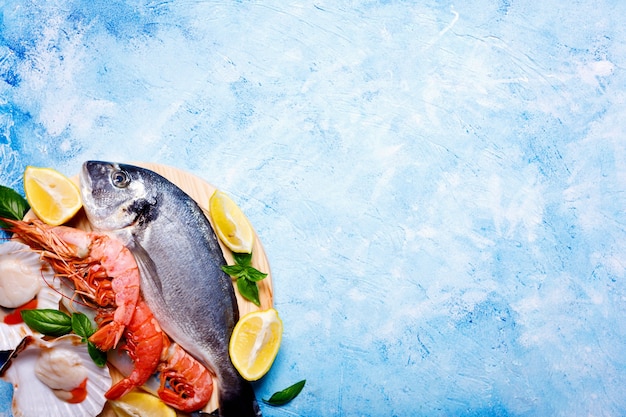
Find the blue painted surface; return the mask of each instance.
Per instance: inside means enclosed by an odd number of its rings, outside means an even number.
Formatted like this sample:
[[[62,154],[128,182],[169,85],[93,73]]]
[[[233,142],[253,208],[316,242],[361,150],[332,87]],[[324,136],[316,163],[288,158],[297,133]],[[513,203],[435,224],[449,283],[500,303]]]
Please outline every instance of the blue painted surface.
[[[539,2],[482,0],[470,3],[355,0],[350,2],[66,1],[37,2],[6,0],[0,10],[0,184],[19,187],[25,165],[52,166],[71,176],[85,159],[161,162],[188,170],[231,194],[250,218],[265,245],[275,279],[275,304],[285,322],[284,342],[274,368],[255,388],[262,399],[298,380],[308,379],[302,395],[284,408],[262,408],[266,416],[498,416],[577,415],[617,416],[626,414],[626,284],[626,91],[625,2],[618,1]]]
[[[13,417],[11,407],[13,395],[14,390],[13,385],[7,382],[0,380],[0,417]]]

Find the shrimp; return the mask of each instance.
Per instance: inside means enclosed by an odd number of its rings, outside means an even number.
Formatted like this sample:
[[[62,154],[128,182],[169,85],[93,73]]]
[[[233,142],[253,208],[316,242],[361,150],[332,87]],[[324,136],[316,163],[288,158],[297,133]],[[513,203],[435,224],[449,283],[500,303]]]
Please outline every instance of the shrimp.
[[[211,397],[213,389],[213,382],[212,377],[208,370],[191,356],[179,345],[170,341],[168,337],[162,330],[145,302],[141,298],[135,309],[132,321],[126,328],[125,334],[126,344],[122,347],[134,362],[134,367],[129,375],[115,384],[105,393],[105,397],[110,400],[116,400],[129,392],[133,389],[144,384],[154,373],[158,373],[160,384],[156,394],[167,404],[184,412],[190,412],[198,410],[207,404]]]
[[[67,226],[50,226],[38,220],[27,222],[0,218],[4,222],[9,225],[8,231],[14,233],[23,241],[34,249],[39,250],[58,275],[68,278],[74,286],[75,292],[92,304],[97,311],[96,320],[100,328],[88,339],[104,352],[116,347],[122,338],[126,341],[121,348],[127,352],[134,364],[130,374],[115,384],[104,395],[109,400],[118,399],[133,389],[142,385],[157,371],[161,382],[156,394],[166,403],[184,412],[198,411],[209,402],[213,392],[213,377],[209,371],[178,344],[170,341],[168,337],[162,330],[152,312],[141,297],[139,271],[133,255],[120,241],[105,234],[85,231]]]
[[[33,249],[41,251],[43,257],[50,263],[57,274],[68,277],[74,285],[75,292],[92,301],[99,311],[96,321],[100,324],[98,330],[88,339],[104,352],[116,347],[123,335],[126,326],[130,323],[140,295],[140,279],[139,270],[132,254],[120,241],[106,234],[86,231],[66,226],[50,226],[38,220],[20,221],[0,218],[2,222],[9,224],[7,230],[15,234]]]
[[[105,397],[110,400],[115,400],[130,392],[133,388],[138,387],[144,384],[156,370],[161,360],[165,339],[165,335],[162,331],[158,323],[147,306],[144,301],[140,299],[136,307],[130,324],[126,327],[125,334],[126,344],[121,347],[127,352],[134,363],[133,369],[129,375],[115,384],[105,393]]]
[[[162,361],[158,368],[160,372],[160,387],[158,391],[159,397],[167,404],[179,410],[189,413],[203,408],[210,400],[213,390],[213,377],[206,368],[176,343],[171,343],[168,348],[164,350]]]

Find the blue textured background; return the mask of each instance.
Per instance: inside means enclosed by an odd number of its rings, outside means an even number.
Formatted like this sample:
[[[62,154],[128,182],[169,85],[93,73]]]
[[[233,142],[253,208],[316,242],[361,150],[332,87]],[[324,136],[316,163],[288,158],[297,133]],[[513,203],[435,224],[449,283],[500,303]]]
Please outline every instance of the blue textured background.
[[[264,243],[274,273],[276,306],[285,323],[284,341],[273,370],[255,388],[262,399],[300,379],[308,379],[302,395],[284,408],[263,408],[265,416],[539,416],[617,416],[626,414],[626,105],[626,3],[619,0],[544,1],[490,0],[453,3],[446,1],[169,1],[55,0],[43,2],[7,0],[0,2],[0,184],[21,188],[21,175],[26,164],[50,166],[72,176],[85,159],[158,162],[188,170],[229,193],[246,212]]]

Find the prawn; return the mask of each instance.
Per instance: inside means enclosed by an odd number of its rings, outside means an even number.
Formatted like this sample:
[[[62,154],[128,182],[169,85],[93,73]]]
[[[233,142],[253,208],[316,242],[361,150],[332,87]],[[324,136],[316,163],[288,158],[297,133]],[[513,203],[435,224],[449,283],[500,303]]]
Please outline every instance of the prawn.
[[[38,220],[24,221],[0,218],[2,222],[9,224],[7,230],[13,233],[33,249],[41,251],[42,257],[48,261],[57,274],[67,277],[74,285],[76,293],[92,301],[98,310],[96,321],[99,325],[98,330],[88,339],[102,351],[106,351],[117,346],[124,333],[125,327],[130,323],[140,296],[140,279],[139,270],[132,254],[120,241],[104,233],[90,232],[67,226],[50,226]]]
[[[129,375],[115,384],[105,393],[105,397],[110,400],[114,400],[119,398],[131,391],[131,390],[144,384],[156,370],[161,360],[165,339],[165,335],[162,331],[158,323],[144,301],[140,299],[135,308],[132,320],[126,328],[125,333],[125,338],[126,342],[122,347],[128,354],[131,359],[134,363],[133,369]]]
[[[165,403],[179,410],[189,413],[203,408],[210,401],[213,391],[213,378],[209,371],[203,365],[176,343],[170,343],[166,338],[166,345],[169,344],[162,357],[162,363],[158,366],[160,381],[158,395]]]
[[[156,393],[165,403],[183,412],[190,412],[198,410],[205,406],[210,400],[213,390],[213,381],[212,376],[206,368],[176,343],[171,342],[167,335],[163,332],[146,303],[141,298],[137,305],[131,322],[126,328],[125,335],[126,343],[122,347],[134,363],[134,367],[130,374],[115,384],[105,393],[105,397],[110,400],[115,400],[125,395],[133,389],[142,385],[156,372],[159,377],[159,387]]]
[[[75,292],[93,304],[98,313],[95,319],[100,328],[88,339],[101,350],[105,351],[114,348],[122,338],[126,341],[121,348],[127,352],[134,364],[130,374],[115,384],[104,394],[108,400],[118,399],[133,389],[142,385],[154,374],[158,372],[160,383],[157,394],[166,403],[184,412],[198,411],[209,402],[213,392],[213,376],[205,367],[176,343],[172,342],[162,330],[152,312],[140,296],[139,271],[132,253],[118,240],[105,234],[85,231],[67,226],[50,226],[38,220],[26,222],[0,218],[4,222],[9,225],[8,231],[14,233],[33,249],[41,251],[42,257],[47,260],[58,275],[66,277],[73,283]]]

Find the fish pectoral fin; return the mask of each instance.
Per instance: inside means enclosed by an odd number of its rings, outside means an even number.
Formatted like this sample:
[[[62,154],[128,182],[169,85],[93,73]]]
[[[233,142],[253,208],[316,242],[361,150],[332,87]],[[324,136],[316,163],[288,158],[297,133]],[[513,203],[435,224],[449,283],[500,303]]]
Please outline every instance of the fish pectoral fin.
[[[162,286],[155,263],[137,239],[135,238],[132,245],[129,248],[134,257],[142,276],[142,285],[147,284],[158,290],[158,292],[162,292]]]

